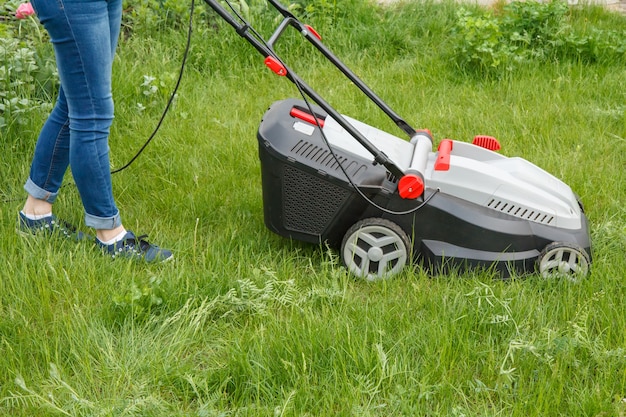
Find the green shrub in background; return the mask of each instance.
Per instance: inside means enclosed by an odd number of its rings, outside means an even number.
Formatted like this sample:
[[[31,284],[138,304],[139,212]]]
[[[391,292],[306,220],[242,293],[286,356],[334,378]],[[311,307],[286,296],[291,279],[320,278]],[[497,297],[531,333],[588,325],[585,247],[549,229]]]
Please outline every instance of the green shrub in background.
[[[504,69],[510,70],[515,62],[523,59],[517,48],[513,46],[506,40],[504,32],[498,19],[491,15],[474,12],[462,7],[458,12],[456,25],[453,30],[454,38],[454,55],[457,63],[461,68],[483,72]]]
[[[47,37],[34,15],[22,20],[15,19],[15,11],[22,1],[16,0],[8,0],[0,9],[0,131],[15,123],[21,124],[25,113],[42,109],[45,111],[49,110],[58,85],[58,81],[52,48],[47,41]]]
[[[618,62],[626,62],[626,31],[607,30],[593,26],[587,28],[576,20],[566,2],[556,0],[544,3],[532,1],[514,1],[502,7],[501,13],[493,10],[460,8],[457,15],[457,21],[453,29],[453,53],[455,61],[461,69],[486,74],[500,74],[514,69],[523,63],[563,60],[575,60],[587,63],[601,62],[605,63]]]
[[[557,0],[546,3],[515,1],[504,6],[504,13],[501,20],[503,28],[513,46],[529,52],[531,56],[536,55],[540,58],[544,58],[545,54],[549,54],[555,41],[560,38],[567,29],[568,4],[563,1]]]

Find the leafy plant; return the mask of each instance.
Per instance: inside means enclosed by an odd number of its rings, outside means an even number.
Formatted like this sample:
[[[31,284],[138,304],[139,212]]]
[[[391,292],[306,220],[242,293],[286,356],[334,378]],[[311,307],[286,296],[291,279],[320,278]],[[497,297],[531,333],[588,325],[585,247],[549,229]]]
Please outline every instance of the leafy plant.
[[[540,61],[566,59],[579,60],[585,62],[610,61],[626,61],[626,33],[593,27],[584,32],[572,21],[567,3],[558,0],[548,2],[524,1],[514,1],[504,6],[501,15],[496,15],[490,10],[461,8],[457,15],[457,21],[453,29],[455,43],[453,55],[458,66],[463,69],[483,73],[498,74],[515,69],[519,64]]]
[[[159,309],[163,302],[164,293],[160,286],[161,282],[159,278],[155,277],[150,277],[148,281],[140,283],[136,282],[131,282],[129,288],[126,288],[123,293],[116,295],[113,299],[115,306],[116,313],[123,319],[129,316],[139,321],[147,319],[149,316]]]
[[[48,110],[51,105],[53,96],[58,84],[58,78],[53,53],[47,42],[47,37],[40,27],[36,17],[31,16],[23,20],[16,19],[15,14],[19,1],[11,0],[5,4],[0,16],[4,22],[0,27],[0,87],[0,131],[13,123],[23,124],[24,120],[23,115],[35,110],[41,109]]]
[[[498,19],[491,15],[478,15],[462,7],[458,13],[458,20],[454,30],[456,40],[454,51],[458,64],[463,68],[468,68],[480,71],[489,71],[503,68],[510,69],[516,55],[518,48],[504,41],[505,35]]]
[[[568,6],[566,2],[557,0],[544,3],[532,1],[528,2],[516,1],[507,4],[504,8],[505,13],[502,19],[503,30],[507,35],[511,43],[532,51],[536,51],[540,54],[551,49],[555,40],[560,38],[567,29],[566,17],[568,12]]]

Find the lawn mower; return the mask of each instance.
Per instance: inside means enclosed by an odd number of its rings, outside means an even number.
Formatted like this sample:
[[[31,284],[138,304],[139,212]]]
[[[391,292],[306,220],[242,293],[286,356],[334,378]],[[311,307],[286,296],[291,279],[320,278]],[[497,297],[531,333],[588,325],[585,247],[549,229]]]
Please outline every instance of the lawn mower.
[[[286,77],[298,87],[302,98],[289,98],[271,104],[263,116],[257,135],[261,171],[265,225],[278,235],[300,241],[328,245],[339,250],[341,261],[353,275],[369,280],[388,278],[400,272],[405,266],[419,264],[433,274],[478,268],[493,271],[503,278],[537,273],[546,277],[560,276],[577,281],[588,275],[591,264],[591,244],[587,221],[581,201],[568,185],[524,159],[499,155],[500,144],[494,137],[478,135],[470,142],[443,139],[433,151],[433,139],[429,130],[416,130],[397,114],[323,44],[317,32],[297,19],[288,9],[275,0],[268,0],[283,18],[267,42],[232,7],[229,11],[216,0],[204,1],[265,57],[265,64],[278,75]],[[276,54],[274,46],[288,27],[295,29],[385,113],[409,139],[403,139],[338,112],[286,65]]]

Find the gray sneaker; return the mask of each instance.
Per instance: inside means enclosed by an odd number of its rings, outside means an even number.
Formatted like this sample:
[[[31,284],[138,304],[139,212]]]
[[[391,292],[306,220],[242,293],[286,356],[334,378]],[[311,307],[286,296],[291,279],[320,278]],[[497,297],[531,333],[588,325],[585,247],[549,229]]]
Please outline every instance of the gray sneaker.
[[[170,250],[164,249],[150,243],[146,239],[146,235],[136,237],[133,232],[128,231],[123,239],[113,244],[107,245],[103,243],[96,238],[97,245],[107,254],[114,258],[120,257],[143,260],[147,262],[161,262],[173,259],[173,254]]]

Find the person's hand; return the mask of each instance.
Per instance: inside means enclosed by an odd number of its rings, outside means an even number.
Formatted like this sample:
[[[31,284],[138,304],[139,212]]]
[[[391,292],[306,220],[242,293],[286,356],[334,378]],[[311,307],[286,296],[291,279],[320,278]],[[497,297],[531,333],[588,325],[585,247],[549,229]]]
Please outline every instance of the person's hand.
[[[31,15],[33,15],[35,12],[30,2],[26,2],[28,3],[24,3],[20,4],[16,10],[15,15],[17,19],[24,19]]]

